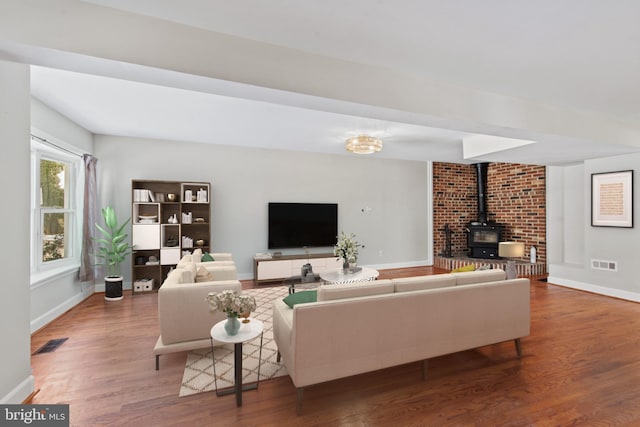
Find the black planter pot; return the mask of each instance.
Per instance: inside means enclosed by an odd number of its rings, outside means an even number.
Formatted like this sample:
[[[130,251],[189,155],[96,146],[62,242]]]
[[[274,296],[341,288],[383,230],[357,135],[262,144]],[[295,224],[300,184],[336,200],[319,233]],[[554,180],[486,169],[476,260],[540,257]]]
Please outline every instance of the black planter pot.
[[[105,278],[105,300],[110,301],[118,301],[123,299],[123,280],[122,276],[109,276]]]

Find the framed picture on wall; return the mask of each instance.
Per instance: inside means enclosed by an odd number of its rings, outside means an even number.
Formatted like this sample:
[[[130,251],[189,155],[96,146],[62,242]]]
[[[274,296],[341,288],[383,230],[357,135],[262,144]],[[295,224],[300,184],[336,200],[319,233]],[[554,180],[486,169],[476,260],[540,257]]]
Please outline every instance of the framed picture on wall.
[[[629,228],[633,227],[633,170],[622,171],[602,173],[595,173],[591,175],[591,195],[592,207],[591,226],[616,227],[620,227]]]

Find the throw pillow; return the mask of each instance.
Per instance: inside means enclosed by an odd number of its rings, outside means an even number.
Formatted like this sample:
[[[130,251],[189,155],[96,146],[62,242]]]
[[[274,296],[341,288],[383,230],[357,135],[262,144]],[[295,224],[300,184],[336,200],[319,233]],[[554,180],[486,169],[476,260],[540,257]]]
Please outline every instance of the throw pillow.
[[[195,276],[195,281],[196,283],[213,281],[215,279],[214,278],[211,272],[209,272],[206,268],[201,266],[197,271],[196,278]]]
[[[195,262],[199,262],[203,254],[202,249],[198,248],[196,249],[194,249],[192,253],[192,261]]]
[[[201,262],[207,262],[214,261],[214,259],[212,255],[209,253],[207,252],[202,255]]]
[[[476,269],[474,264],[469,264],[471,265],[468,265],[451,270],[452,274],[454,272],[464,272],[475,271],[475,269]]]
[[[307,291],[300,291],[289,295],[282,300],[292,309],[296,304],[312,302],[316,302],[317,298],[317,291],[313,290]]]

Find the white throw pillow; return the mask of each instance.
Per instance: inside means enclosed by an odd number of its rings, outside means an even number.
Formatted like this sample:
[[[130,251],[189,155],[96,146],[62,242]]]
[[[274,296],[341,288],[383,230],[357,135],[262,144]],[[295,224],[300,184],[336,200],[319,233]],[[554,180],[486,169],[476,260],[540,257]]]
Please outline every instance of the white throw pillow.
[[[200,262],[203,254],[202,250],[198,248],[199,249],[195,249],[192,254],[192,261],[197,263]]]
[[[196,283],[213,281],[214,280],[214,276],[204,267],[202,266],[198,268],[197,273],[195,277],[195,281]]]

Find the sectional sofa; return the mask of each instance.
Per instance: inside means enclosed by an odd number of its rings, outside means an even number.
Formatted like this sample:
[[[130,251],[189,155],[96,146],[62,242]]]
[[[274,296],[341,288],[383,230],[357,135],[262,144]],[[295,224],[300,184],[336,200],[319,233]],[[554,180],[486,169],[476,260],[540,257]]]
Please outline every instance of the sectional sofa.
[[[424,375],[429,358],[514,339],[518,358],[521,354],[520,339],[530,333],[530,283],[528,279],[507,280],[503,270],[443,274],[342,285],[322,285],[317,290],[317,301],[298,304],[291,308],[282,300],[275,301],[273,308],[273,330],[279,353],[297,390],[297,412],[300,413],[304,387],[323,382],[411,362],[423,361]]]
[[[224,313],[211,311],[205,299],[209,292],[219,292],[228,289],[241,293],[242,287],[237,278],[237,273],[235,265],[230,256],[226,257],[219,254],[214,254],[215,259],[228,258],[220,261],[199,262],[201,254],[187,255],[180,260],[177,268],[170,272],[158,291],[158,315],[160,327],[160,334],[153,350],[156,362],[156,370],[159,370],[159,357],[163,354],[205,348],[210,345],[210,329],[216,323],[227,318]]]

